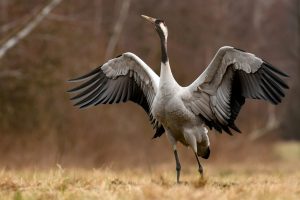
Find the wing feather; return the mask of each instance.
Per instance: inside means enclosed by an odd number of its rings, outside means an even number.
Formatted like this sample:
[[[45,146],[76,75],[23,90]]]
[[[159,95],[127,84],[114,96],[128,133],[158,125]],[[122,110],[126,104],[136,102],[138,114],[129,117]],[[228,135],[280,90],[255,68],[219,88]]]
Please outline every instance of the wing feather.
[[[259,58],[253,54],[230,47],[221,47],[207,68],[191,85],[186,88],[184,102],[191,111],[196,115],[198,115],[209,128],[214,128],[221,133],[223,129],[227,134],[232,134],[229,128],[239,132],[241,131],[233,124],[239,113],[241,108],[245,102],[245,98],[262,99],[269,101],[274,104],[280,103],[285,95],[284,90],[289,88],[287,84],[280,77],[288,77],[288,75]]]
[[[70,99],[75,101],[74,105],[83,108],[100,104],[110,104],[131,101],[140,105],[147,113],[153,126],[156,130],[154,137],[158,137],[164,133],[164,129],[160,123],[154,118],[151,112],[151,107],[158,88],[159,78],[156,73],[138,57],[132,53],[125,53],[117,57],[100,66],[88,73],[79,77],[69,80],[72,82],[82,82],[81,84],[67,91],[75,95]]]

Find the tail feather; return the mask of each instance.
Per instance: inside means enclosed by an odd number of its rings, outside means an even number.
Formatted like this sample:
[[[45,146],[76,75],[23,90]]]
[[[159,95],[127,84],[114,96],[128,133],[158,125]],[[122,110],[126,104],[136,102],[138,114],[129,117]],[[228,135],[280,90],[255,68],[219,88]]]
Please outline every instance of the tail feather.
[[[209,146],[205,147],[201,146],[200,143],[197,143],[197,155],[205,159],[208,159],[210,155],[210,150]]]

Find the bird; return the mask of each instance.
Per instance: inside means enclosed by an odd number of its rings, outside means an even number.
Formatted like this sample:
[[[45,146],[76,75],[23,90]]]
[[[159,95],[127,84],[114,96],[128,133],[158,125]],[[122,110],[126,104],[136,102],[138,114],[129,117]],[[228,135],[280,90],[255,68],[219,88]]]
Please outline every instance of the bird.
[[[260,99],[265,100],[275,105],[280,103],[289,87],[283,79],[289,76],[266,61],[252,54],[235,47],[227,46],[221,47],[201,75],[189,85],[184,87],[178,84],[172,74],[167,49],[168,29],[165,21],[144,15],[140,15],[153,25],[160,38],[161,55],[160,77],[142,60],[135,53],[127,52],[109,60],[104,64],[81,76],[68,80],[72,82],[81,82],[68,91],[73,95],[71,99],[77,107],[84,108],[101,104],[114,104],[131,101],[141,106],[147,114],[155,132],[153,138],[157,138],[165,134],[172,147],[176,163],[176,181],[180,184],[181,165],[177,150],[177,144],[180,143],[192,149],[196,159],[200,176],[204,176],[204,170],[198,158],[208,159],[210,155],[210,143],[208,135],[208,129],[213,129],[220,133],[225,132],[231,135],[235,132],[241,133],[239,128],[235,125],[235,121],[246,99]]]

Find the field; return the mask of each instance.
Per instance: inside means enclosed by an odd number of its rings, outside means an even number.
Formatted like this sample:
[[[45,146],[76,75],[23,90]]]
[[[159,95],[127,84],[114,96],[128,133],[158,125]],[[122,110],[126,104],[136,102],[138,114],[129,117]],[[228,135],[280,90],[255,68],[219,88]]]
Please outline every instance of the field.
[[[274,200],[300,200],[300,110],[299,106],[300,96],[300,0],[239,1],[231,0],[191,0],[187,2],[180,0],[168,1],[150,0],[95,0],[91,1],[75,0],[0,0],[0,200],[113,200],[117,199],[156,200],[164,199],[211,200]],[[173,75],[179,85],[185,87],[193,83],[212,61],[221,57],[214,57],[220,47],[230,45],[255,55],[276,68],[265,67],[260,71],[252,59],[247,60],[242,52],[223,57],[224,64],[233,58],[234,67],[241,69],[245,67],[252,72],[248,79],[238,78],[250,73],[235,73],[228,82],[222,81],[228,90],[222,98],[227,106],[221,106],[221,115],[231,120],[221,120],[220,116],[212,117],[218,127],[220,122],[236,123],[243,133],[234,135],[220,134],[215,130],[209,132],[211,152],[209,160],[201,159],[205,175],[201,180],[192,150],[178,144],[178,152],[182,167],[181,183],[177,185],[174,157],[171,146],[165,134],[159,139],[151,140],[155,131],[149,120],[146,107],[152,108],[150,97],[155,89],[149,78],[135,65],[132,69],[131,62],[113,67],[123,81],[128,71],[137,84],[114,81],[111,73],[106,74],[109,80],[95,74],[78,93],[66,92],[80,84],[66,81],[83,75],[125,52],[132,52],[142,59],[160,77],[162,57],[161,42],[156,30],[158,26],[147,22],[141,18],[142,13],[161,19],[168,28],[168,55]],[[114,105],[103,105],[81,110],[72,105],[91,98],[110,102],[119,95],[131,101]],[[274,106],[267,102],[247,99],[238,116],[233,115],[234,99],[241,101],[239,93],[243,96],[253,96],[283,103]],[[283,83],[270,77],[268,72],[277,73],[277,69],[291,76],[282,79],[291,89],[281,91]],[[208,78],[198,89],[205,89],[208,83],[217,84],[213,79]],[[214,70],[215,77],[230,73],[223,70]],[[148,97],[147,101],[137,102],[138,97]],[[256,95],[250,90],[250,86],[260,94]],[[205,91],[212,95],[215,90]],[[81,98],[71,100],[74,95]],[[142,80],[135,79],[138,74]],[[109,72],[103,67],[103,73]],[[136,84],[142,87],[136,90]],[[260,81],[253,82],[260,76]]]
[[[190,167],[182,171],[182,184],[175,184],[175,176],[174,167],[170,165],[162,166],[152,169],[148,169],[114,170],[109,168],[89,170],[77,169],[64,169],[58,165],[55,169],[47,170],[0,170],[0,195],[1,199],[25,200],[46,199],[105,199],[109,200],[118,199],[203,199],[209,200],[214,199],[286,199],[291,200],[300,198],[300,178],[299,163],[290,162],[289,164],[269,163],[265,165],[252,163],[244,164],[234,164],[225,166],[205,165],[206,172],[205,179],[200,179],[195,168]]]

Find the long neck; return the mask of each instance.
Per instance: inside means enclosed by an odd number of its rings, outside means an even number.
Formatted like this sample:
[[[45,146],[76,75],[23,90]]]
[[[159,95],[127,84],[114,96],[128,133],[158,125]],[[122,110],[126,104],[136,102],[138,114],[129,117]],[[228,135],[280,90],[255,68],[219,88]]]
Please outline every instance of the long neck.
[[[161,43],[161,63],[160,80],[160,84],[161,86],[165,84],[163,83],[167,83],[169,85],[176,84],[177,86],[177,83],[174,78],[170,68],[168,56],[167,51],[167,38],[162,35],[160,35]]]
[[[161,62],[163,63],[167,63],[169,59],[168,60],[167,47],[167,38],[164,37],[166,36],[160,36],[161,44]]]

